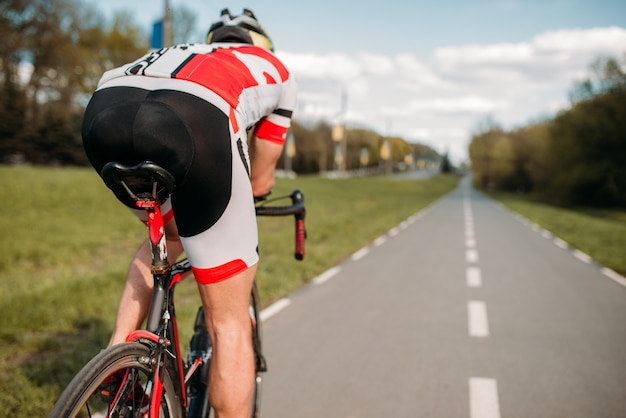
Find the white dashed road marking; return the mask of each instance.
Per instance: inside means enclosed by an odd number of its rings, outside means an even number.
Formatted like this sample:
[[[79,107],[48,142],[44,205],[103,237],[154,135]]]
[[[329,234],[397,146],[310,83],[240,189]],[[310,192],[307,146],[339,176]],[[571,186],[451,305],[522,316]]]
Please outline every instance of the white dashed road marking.
[[[469,381],[470,403],[470,418],[500,418],[500,411],[498,395],[497,383],[495,379],[472,377]]]
[[[488,321],[486,304],[481,301],[468,301],[468,328],[470,336],[481,338],[489,337],[489,326]]]
[[[319,285],[324,283],[341,271],[341,268],[337,266],[334,267],[326,271],[312,280],[312,283]]]
[[[466,271],[466,278],[467,286],[473,288],[478,288],[482,286],[482,281],[481,272],[480,268],[476,267],[468,267]]]
[[[356,261],[362,258],[368,254],[369,252],[369,248],[365,247],[356,252],[351,256],[351,260]]]
[[[527,219],[520,215],[513,212],[513,216],[520,222],[526,226],[530,226],[533,231],[539,232],[541,236],[547,239],[552,239],[552,242],[558,247],[564,250],[571,250],[571,254],[578,259],[585,263],[590,264],[594,263],[593,257],[575,248],[571,248],[568,243],[560,238],[554,236],[550,231],[543,229],[537,225],[528,221]],[[599,266],[601,273],[626,288],[626,279],[614,271],[606,267]]]
[[[472,377],[469,381],[470,403],[470,418],[500,418],[499,403],[496,379]],[[469,265],[466,270],[466,283],[469,288],[479,289],[483,286],[481,269],[477,266],[478,258],[477,242],[474,236],[474,225],[470,201],[467,197],[464,201],[466,261]],[[468,332],[471,337],[482,338],[488,338],[490,334],[486,303],[482,301],[470,300],[467,305],[468,319]]]
[[[387,241],[387,237],[386,236],[382,236],[378,238],[374,241],[374,245],[376,246],[379,246],[383,244]]]
[[[611,269],[605,267],[600,271],[606,276],[623,286],[626,287],[626,278],[625,278],[616,272]]]
[[[476,263],[478,260],[478,251],[474,249],[468,249],[466,252],[466,261],[469,263]]]
[[[592,260],[590,256],[576,249],[572,252],[575,257],[584,262],[589,264],[590,262],[591,264]]]
[[[271,305],[261,311],[259,316],[261,321],[265,321],[271,317],[278,313],[287,307],[292,303],[290,299],[283,298]]]

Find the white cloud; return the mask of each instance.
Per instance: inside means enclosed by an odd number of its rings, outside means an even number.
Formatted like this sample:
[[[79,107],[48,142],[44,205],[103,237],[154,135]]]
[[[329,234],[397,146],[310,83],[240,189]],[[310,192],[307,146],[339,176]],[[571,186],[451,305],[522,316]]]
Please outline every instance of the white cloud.
[[[408,107],[415,111],[430,111],[446,113],[487,113],[493,111],[496,107],[494,103],[488,99],[476,96],[466,96],[462,97],[459,97],[447,99],[443,98],[439,98],[424,100],[413,100]]]
[[[395,62],[398,76],[411,80],[422,86],[428,86],[444,88],[450,86],[445,81],[430,68],[426,65],[420,62],[414,54],[404,53],[399,55],[395,58]]]
[[[295,117],[302,119],[316,118],[330,120],[340,111],[342,90],[348,93],[348,110],[346,118],[354,124],[364,123],[382,133],[402,136],[409,140],[423,141],[442,152],[448,151],[459,160],[466,158],[468,144],[473,127],[488,114],[507,127],[527,123],[529,119],[554,113],[567,104],[567,94],[573,83],[589,73],[589,66],[598,56],[605,55],[620,57],[626,50],[626,29],[617,27],[608,28],[559,30],[541,33],[526,42],[510,43],[460,45],[436,49],[428,62],[420,61],[415,54],[405,53],[392,56],[370,53],[340,54],[303,54],[280,52],[280,56],[297,77],[301,91],[299,98],[301,102]]]
[[[450,47],[438,48],[434,54],[434,58],[438,65],[445,68],[461,65],[474,65],[478,64],[482,65],[495,64],[516,64],[528,62],[532,57],[533,53],[533,49],[531,45],[527,43],[502,43],[491,45],[467,45],[455,47]]]
[[[618,27],[609,27],[584,30],[580,29],[551,31],[540,34],[534,37],[533,44],[538,50],[575,53],[586,52],[590,52],[594,54],[601,52],[612,54],[620,54],[624,52],[624,48],[626,44],[626,30]]]
[[[361,52],[356,55],[356,60],[361,67],[362,74],[385,75],[391,74],[394,70],[394,64],[391,58],[385,55]]]
[[[300,78],[327,79],[341,81],[347,81],[362,74],[362,69],[357,60],[348,55],[335,53],[323,55],[311,54],[300,54],[285,52],[279,52],[278,55],[294,73]]]

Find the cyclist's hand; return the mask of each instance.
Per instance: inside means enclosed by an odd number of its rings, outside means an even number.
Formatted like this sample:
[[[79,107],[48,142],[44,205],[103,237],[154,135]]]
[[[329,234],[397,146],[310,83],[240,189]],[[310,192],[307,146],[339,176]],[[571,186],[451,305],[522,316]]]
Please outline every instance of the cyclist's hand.
[[[259,196],[254,196],[254,201],[255,203],[260,202],[265,200],[271,195],[272,191],[270,190],[269,192],[263,195]]]

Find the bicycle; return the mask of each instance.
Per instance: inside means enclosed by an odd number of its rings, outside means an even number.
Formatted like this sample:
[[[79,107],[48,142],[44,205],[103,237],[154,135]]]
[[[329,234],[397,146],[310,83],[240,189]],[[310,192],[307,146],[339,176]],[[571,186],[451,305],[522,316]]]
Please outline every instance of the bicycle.
[[[192,418],[208,418],[211,410],[207,384],[212,352],[211,343],[205,326],[202,305],[198,310],[194,324],[194,334],[190,341],[186,362],[182,358],[174,300],[175,286],[192,272],[187,258],[170,265],[168,261],[163,219],[159,208],[174,190],[174,178],[170,173],[152,162],[146,161],[134,166],[128,166],[115,162],[107,164],[102,171],[103,181],[116,193],[127,193],[134,201],[137,208],[144,209],[148,217],[147,226],[152,254],[152,273],[154,281],[152,300],[145,328],[131,333],[124,343],[113,346],[102,351],[86,364],[67,386],[50,413],[49,418],[99,417]],[[306,212],[303,193],[295,189],[287,198],[291,198],[292,205],[286,206],[267,205],[277,199],[255,202],[257,216],[279,216],[294,215],[296,220],[296,260],[304,259],[304,243],[306,236],[304,221]],[[259,417],[262,375],[267,369],[261,346],[261,326],[259,318],[259,297],[255,282],[250,297],[250,314],[253,346],[256,366],[255,391],[251,408],[251,417]]]

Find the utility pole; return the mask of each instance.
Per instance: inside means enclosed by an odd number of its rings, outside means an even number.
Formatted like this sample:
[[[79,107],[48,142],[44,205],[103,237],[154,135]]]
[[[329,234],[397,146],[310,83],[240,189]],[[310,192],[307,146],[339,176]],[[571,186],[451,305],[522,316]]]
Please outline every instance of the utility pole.
[[[171,11],[169,5],[169,0],[165,0],[165,7],[163,23],[163,47],[168,47],[172,46],[173,42],[172,30],[171,17]]]

